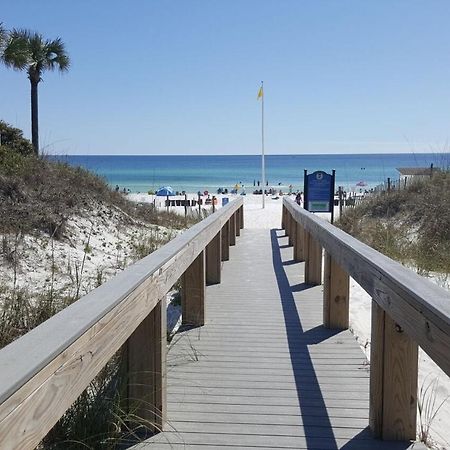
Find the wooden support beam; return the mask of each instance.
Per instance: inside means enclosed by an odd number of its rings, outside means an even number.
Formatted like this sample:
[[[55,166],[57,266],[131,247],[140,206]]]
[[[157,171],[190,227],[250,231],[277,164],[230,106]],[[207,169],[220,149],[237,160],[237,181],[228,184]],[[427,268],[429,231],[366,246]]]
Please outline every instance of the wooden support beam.
[[[222,247],[221,238],[221,231],[219,231],[206,247],[206,283],[209,285],[213,284],[217,284],[221,282],[221,251]]]
[[[283,203],[282,208],[282,214],[281,227],[282,229],[286,229],[286,219],[287,209],[285,205]]]
[[[302,225],[298,223],[296,223],[295,237],[294,244],[294,260],[299,262],[305,260],[305,255],[304,257],[305,252],[304,247],[304,229]]]
[[[239,208],[240,214],[240,228],[243,229],[244,227],[244,209],[243,205]]]
[[[240,207],[234,214],[235,222],[236,222],[235,224],[236,236],[240,236]]]
[[[285,224],[285,236],[290,236],[290,232],[291,216],[290,212],[287,210],[286,209]]]
[[[322,248],[318,241],[312,238],[310,232],[305,232],[305,283],[312,285],[321,285],[322,260]]]
[[[323,320],[325,328],[336,329],[348,329],[349,323],[349,276],[326,251],[325,254],[324,281],[323,304]]]
[[[158,302],[154,308],[130,336],[125,345],[125,351],[127,366],[127,377],[128,383],[126,400],[129,411],[152,433],[158,432],[163,430],[167,417],[166,361],[167,338],[166,319],[166,303],[165,298]]]
[[[296,226],[296,222],[293,216],[289,214],[289,219],[288,217],[289,225],[289,235],[288,242],[289,246],[293,246],[295,241]]]
[[[235,214],[233,214],[230,218],[228,222],[229,224],[229,236],[230,246],[235,246],[236,244],[236,223]]]
[[[221,232],[222,247],[221,252],[221,257],[222,261],[228,261],[229,259],[230,234],[230,229],[229,221],[227,221],[223,226]]]
[[[375,437],[387,440],[396,440],[407,441],[416,439],[417,382],[418,372],[418,346],[402,329],[376,302],[372,300],[372,324],[370,374],[370,408],[369,423]]]
[[[183,284],[182,293],[182,321],[183,325],[198,326],[203,326],[205,319],[204,307],[205,299],[205,251],[202,251],[183,274],[182,279]]]

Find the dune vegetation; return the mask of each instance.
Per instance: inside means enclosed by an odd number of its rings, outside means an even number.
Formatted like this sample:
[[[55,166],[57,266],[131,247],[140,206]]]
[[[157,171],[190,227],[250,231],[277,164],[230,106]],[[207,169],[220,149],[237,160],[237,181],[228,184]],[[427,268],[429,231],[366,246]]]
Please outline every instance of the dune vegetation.
[[[432,178],[418,180],[408,185],[405,189],[388,192],[366,198],[362,203],[353,208],[347,208],[337,224],[345,231],[390,257],[416,269],[421,274],[437,273],[450,274],[450,171],[435,171]]]

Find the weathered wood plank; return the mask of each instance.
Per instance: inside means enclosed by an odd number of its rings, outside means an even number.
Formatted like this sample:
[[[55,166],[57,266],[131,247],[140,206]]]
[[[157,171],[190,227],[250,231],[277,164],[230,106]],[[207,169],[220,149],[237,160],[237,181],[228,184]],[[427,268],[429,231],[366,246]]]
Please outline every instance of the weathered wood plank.
[[[219,434],[223,433],[230,434],[263,435],[267,433],[267,426],[259,424],[245,424],[245,427],[238,423],[213,423],[207,422],[199,424],[191,421],[177,421],[172,423],[174,428],[181,433],[210,433]],[[301,426],[278,424],[271,424],[271,436],[306,436],[305,428]],[[371,437],[368,431],[361,433],[360,429],[349,427],[335,427],[332,434],[337,438],[351,439],[360,432],[358,439],[370,439]],[[319,437],[323,437],[326,432],[323,426],[317,426],[315,423],[314,426],[308,427],[307,438]]]
[[[241,397],[265,399],[266,398],[287,398],[291,400],[297,396],[294,391],[285,389],[262,389],[248,388],[222,387],[222,396],[231,399],[236,398],[237,402]],[[349,391],[338,390],[328,391],[314,391],[302,393],[301,399],[319,399],[323,397],[324,399],[345,400],[363,400],[366,405],[369,396],[366,385],[364,390],[357,391],[353,390]],[[179,384],[170,387],[170,394],[176,398],[181,395],[195,396],[196,395],[207,396],[217,394],[217,387],[211,387],[190,385],[184,386]]]
[[[296,237],[296,223],[294,217],[291,215],[289,215],[289,231],[288,240],[289,246],[293,246],[295,245]]]
[[[230,246],[235,246],[236,244],[236,217],[234,213],[230,218],[228,228],[229,226],[229,240]]]
[[[386,313],[373,301],[372,316],[370,398],[370,425],[375,435],[381,439],[405,440],[414,439],[416,435],[417,387],[418,351],[417,346]]]
[[[313,238],[309,232],[305,232],[304,238],[305,246],[305,283],[311,285],[320,285],[322,277],[322,248],[319,242]]]
[[[322,407],[308,407],[307,411],[303,411],[297,406],[281,406],[271,405],[267,406],[261,405],[242,405],[233,403],[225,404],[209,404],[204,402],[194,403],[171,403],[169,400],[169,411],[176,411],[180,413],[185,413],[188,418],[191,412],[204,412],[209,414],[212,419],[216,413],[262,414],[275,416],[286,415],[304,417],[314,417],[316,421],[318,417],[326,420],[333,417],[336,418],[340,417],[345,418],[364,418],[367,424],[368,417],[368,413],[367,409],[361,408],[347,408],[343,407],[329,408],[325,416]],[[273,422],[276,423],[276,417]]]
[[[221,250],[221,257],[222,261],[228,261],[230,253],[229,249],[230,243],[230,236],[229,221],[227,221],[223,226],[221,232],[222,245]]]
[[[166,301],[162,298],[128,339],[126,345],[126,356],[128,364],[127,376],[128,388],[126,400],[128,404],[128,410],[134,414],[137,420],[142,420],[142,425],[154,432],[158,432],[163,429],[167,418],[166,362],[167,335],[166,322]]]
[[[205,324],[205,280],[206,276],[205,271],[205,253],[203,250],[191,264],[182,276],[182,319],[183,325],[194,326],[201,326]]]
[[[336,448],[345,448],[345,444],[349,444],[350,438],[335,438],[329,431],[325,431],[323,437],[286,436],[257,435],[245,434],[244,429],[242,434],[212,433],[186,433],[168,432],[157,436],[155,440],[150,444],[146,443],[137,445],[134,449],[155,448],[159,448],[154,446],[154,442],[158,442],[158,446],[163,445],[169,448],[174,448],[173,446],[178,444],[184,448],[192,449],[196,445],[207,445],[216,446],[223,449],[229,447],[242,449],[243,447],[256,448],[271,448],[269,449],[286,448],[316,450],[336,450]],[[368,439],[366,434],[366,438],[358,438],[356,435],[352,440],[352,445],[356,448],[362,450],[370,449],[377,450],[381,448],[380,441],[376,441]],[[382,444],[382,448],[400,450],[405,450],[405,443],[398,443],[387,442]],[[415,450],[420,448],[416,446],[412,447]]]
[[[223,450],[228,448],[234,450],[255,450],[255,446],[248,446],[235,444],[233,445],[220,444],[216,445],[203,444],[197,444],[189,443],[189,450]],[[146,443],[136,445],[133,449],[140,450],[149,448],[154,449],[169,450],[185,450],[187,443],[160,442],[156,444],[152,443],[150,448]],[[406,446],[402,443],[389,442],[384,444],[384,448],[388,450],[427,450],[425,446],[420,443],[413,443]],[[326,448],[322,442],[313,443],[312,442],[297,442],[294,448],[298,450],[321,450]],[[357,445],[357,448],[363,450],[378,450],[377,444],[371,441],[366,440],[355,443],[353,440],[350,445],[354,446]],[[345,439],[340,439],[333,444],[331,441],[329,444],[331,449],[344,448],[346,444],[349,444]],[[280,443],[280,446],[272,447],[260,447],[265,449],[270,448],[272,449],[277,448],[293,448],[291,447],[286,447],[284,443]]]
[[[304,419],[301,415],[271,414],[257,414],[235,413],[222,413],[214,412],[213,417],[210,412],[190,412],[190,415],[183,412],[173,411],[170,416],[174,424],[179,421],[185,421],[201,423],[208,422],[212,420],[216,423],[232,423],[244,425],[247,424],[256,424],[268,426],[275,425],[281,425],[304,426]],[[316,426],[329,426],[336,427],[351,428],[356,427],[362,429],[366,427],[367,423],[367,417],[350,417],[342,413],[342,417],[330,417],[329,421],[322,417],[316,418],[315,422]]]
[[[325,253],[324,287],[323,306],[323,319],[325,327],[333,329],[347,329],[349,325],[349,277],[347,273],[341,269],[339,265],[335,261],[326,251]]]
[[[220,283],[221,281],[221,271],[222,259],[221,252],[222,248],[221,241],[221,231],[219,231],[206,247],[206,282],[208,285]]]
[[[304,235],[304,230],[301,224],[299,224],[296,222],[294,223],[295,229],[294,252],[294,257],[293,255],[294,260],[298,262],[303,261],[305,260]]]

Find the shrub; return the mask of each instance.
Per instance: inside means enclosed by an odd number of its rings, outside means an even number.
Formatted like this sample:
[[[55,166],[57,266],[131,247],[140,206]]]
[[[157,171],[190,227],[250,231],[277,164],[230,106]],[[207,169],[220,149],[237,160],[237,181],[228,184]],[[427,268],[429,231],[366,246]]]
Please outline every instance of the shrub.
[[[33,147],[30,141],[24,138],[22,130],[13,127],[9,125],[4,121],[0,120],[0,145],[7,147],[16,153],[23,155],[34,155]]]

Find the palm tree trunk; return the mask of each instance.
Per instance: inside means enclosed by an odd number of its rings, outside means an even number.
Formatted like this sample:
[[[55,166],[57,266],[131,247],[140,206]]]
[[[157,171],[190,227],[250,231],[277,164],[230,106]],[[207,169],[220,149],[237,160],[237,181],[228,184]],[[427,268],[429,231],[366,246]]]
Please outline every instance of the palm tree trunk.
[[[32,138],[32,142],[36,156],[40,155],[39,154],[39,143],[38,120],[38,82],[30,80],[31,86],[31,118]]]

